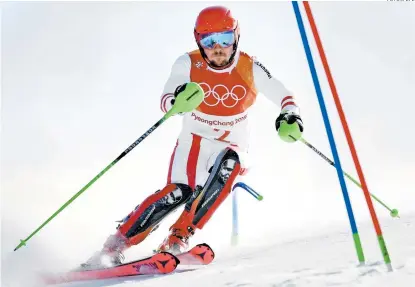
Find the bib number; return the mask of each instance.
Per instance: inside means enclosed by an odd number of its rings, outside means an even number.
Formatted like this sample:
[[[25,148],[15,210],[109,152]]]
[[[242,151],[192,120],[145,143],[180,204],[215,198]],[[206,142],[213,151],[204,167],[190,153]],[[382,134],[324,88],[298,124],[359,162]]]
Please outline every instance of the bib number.
[[[238,147],[237,146],[237,145],[229,143],[231,142],[225,139],[230,135],[231,132],[226,130],[225,130],[223,131],[222,132],[222,133],[219,137],[215,138],[215,140],[227,143],[231,145],[232,146]],[[218,129],[214,129],[214,131],[218,132],[222,131]]]

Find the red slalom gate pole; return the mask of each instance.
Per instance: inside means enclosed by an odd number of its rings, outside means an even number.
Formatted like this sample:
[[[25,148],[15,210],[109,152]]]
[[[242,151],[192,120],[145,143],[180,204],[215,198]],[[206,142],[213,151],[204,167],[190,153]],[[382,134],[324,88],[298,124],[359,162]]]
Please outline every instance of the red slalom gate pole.
[[[306,1],[303,3],[310,25],[322,62],[333,97],[348,143],[350,150],[362,187],[364,194],[370,213],[377,236],[382,255],[389,271],[393,271],[390,258],[383,236],[382,232],[370,195],[365,179],[364,175],[351,134],[347,122],[333,78],[317,28],[316,24],[313,17],[309,3]]]

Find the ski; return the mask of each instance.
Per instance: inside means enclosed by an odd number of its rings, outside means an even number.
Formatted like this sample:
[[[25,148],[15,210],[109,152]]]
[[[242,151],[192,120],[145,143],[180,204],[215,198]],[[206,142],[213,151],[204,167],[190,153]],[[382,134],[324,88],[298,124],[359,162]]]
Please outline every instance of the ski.
[[[195,246],[191,249],[183,253],[175,255],[179,260],[181,265],[205,265],[210,264],[213,260],[215,256],[214,252],[213,251],[208,244],[204,243]]]
[[[172,273],[179,264],[186,265],[206,265],[211,263],[215,257],[215,254],[208,244],[202,243],[195,246],[186,252],[175,255],[173,255],[167,252],[160,252],[146,258],[107,268],[87,270],[78,270],[66,272],[58,274],[43,274],[42,278],[45,284],[51,285],[71,282],[101,279],[106,279],[120,277],[144,275],[152,275]]]
[[[160,252],[150,257],[107,268],[87,270],[72,271],[59,274],[43,275],[43,281],[47,284],[57,284],[77,281],[112,278],[129,276],[146,275],[165,274],[173,272],[177,267],[179,261],[177,257],[167,252]]]

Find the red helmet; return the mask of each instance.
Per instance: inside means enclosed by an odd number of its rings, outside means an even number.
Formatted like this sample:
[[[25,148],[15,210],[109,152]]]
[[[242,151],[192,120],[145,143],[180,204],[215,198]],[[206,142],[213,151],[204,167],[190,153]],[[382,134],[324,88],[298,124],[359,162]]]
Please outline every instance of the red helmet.
[[[210,33],[219,32],[233,31],[235,35],[234,51],[230,57],[229,64],[224,67],[219,68],[225,68],[231,65],[235,56],[240,35],[238,21],[232,15],[231,11],[227,8],[223,6],[212,6],[204,9],[200,12],[196,20],[194,31],[194,36],[197,43],[200,51],[202,55],[205,60],[211,67],[218,68],[209,61],[206,56],[203,49],[200,44],[200,39],[202,34],[206,34]]]

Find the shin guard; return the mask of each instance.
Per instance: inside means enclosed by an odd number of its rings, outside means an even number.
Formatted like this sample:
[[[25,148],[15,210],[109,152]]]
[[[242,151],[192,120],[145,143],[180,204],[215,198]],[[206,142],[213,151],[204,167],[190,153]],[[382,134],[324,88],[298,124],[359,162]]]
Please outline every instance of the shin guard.
[[[180,217],[170,229],[179,228],[186,228],[191,230],[196,228],[201,229],[211,217],[216,210],[227,197],[230,194],[233,183],[241,169],[238,154],[233,150],[228,148],[219,154],[211,171],[207,181],[203,188],[199,186],[197,186],[191,198],[185,205],[185,209]]]
[[[135,245],[143,241],[158,225],[167,215],[174,211],[188,200],[191,196],[193,192],[189,186],[184,184],[168,184],[167,186],[146,198],[134,211],[129,214],[117,228],[119,233],[125,236],[128,240],[129,245]]]

